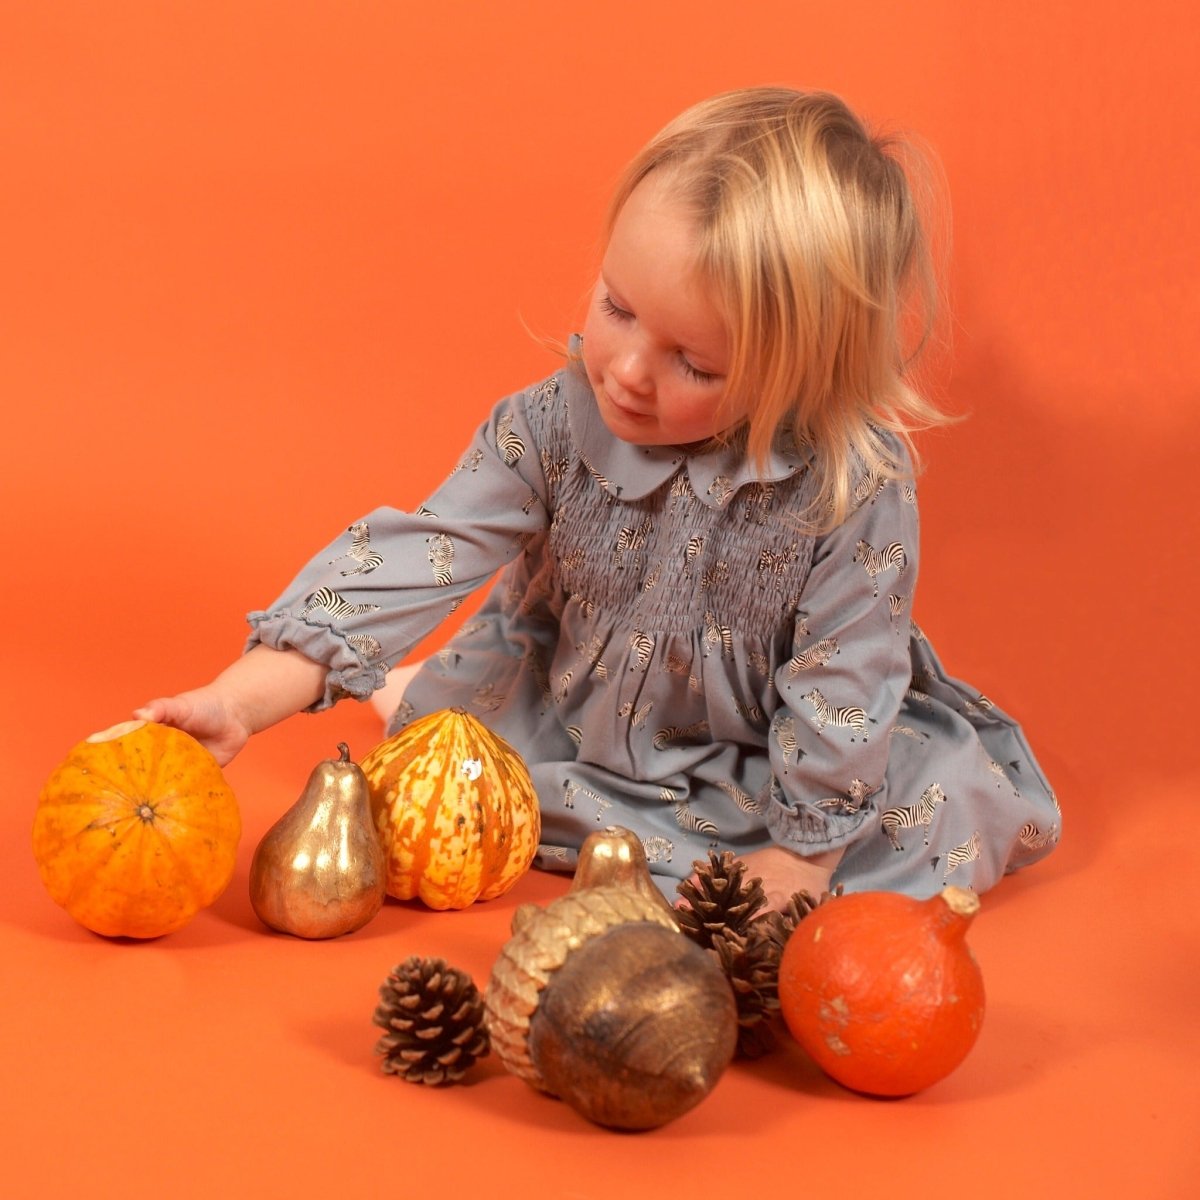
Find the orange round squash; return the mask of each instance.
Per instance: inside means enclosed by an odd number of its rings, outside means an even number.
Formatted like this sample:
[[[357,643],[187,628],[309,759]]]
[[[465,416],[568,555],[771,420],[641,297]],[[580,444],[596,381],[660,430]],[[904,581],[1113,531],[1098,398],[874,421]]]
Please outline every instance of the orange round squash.
[[[388,895],[404,900],[417,897],[434,910],[458,909],[504,894],[529,868],[542,831],[537,800],[526,766],[516,750],[475,718],[459,709],[444,709],[417,720],[367,753],[360,764],[370,789],[373,816],[386,853]]]
[[[781,1011],[789,1031],[827,1074],[850,1089],[877,1096],[912,1095],[945,1077],[961,1063],[977,1040],[986,1002],[981,971],[963,937],[980,904],[975,893],[949,886],[925,901],[887,892],[861,892],[835,897],[804,918],[785,946],[779,968],[778,991]]]
[[[154,938],[177,930],[220,895],[232,878],[241,826],[237,802],[212,754],[187,733],[162,725],[136,720],[93,735],[76,746],[43,786],[33,824],[33,850],[41,878],[52,898],[88,930],[111,937]]]

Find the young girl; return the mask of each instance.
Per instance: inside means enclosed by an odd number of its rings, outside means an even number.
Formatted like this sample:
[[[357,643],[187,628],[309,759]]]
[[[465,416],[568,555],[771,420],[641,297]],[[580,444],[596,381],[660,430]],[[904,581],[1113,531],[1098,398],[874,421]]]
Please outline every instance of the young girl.
[[[295,712],[374,694],[408,650],[501,568],[485,607],[407,683],[388,732],[436,709],[460,705],[512,743],[527,760],[543,810],[539,866],[569,870],[587,833],[613,823],[634,829],[667,893],[713,846],[744,857],[777,907],[799,888],[891,889],[924,897],[951,883],[984,891],[1008,871],[1042,858],[1059,838],[1059,808],[1018,727],[977,691],[949,678],[911,617],[918,566],[918,524],[907,431],[939,419],[906,381],[904,329],[908,298],[929,284],[928,250],[903,169],[836,97],[770,88],[734,92],[697,105],[665,128],[629,165],[611,206],[606,252],[585,325],[561,371],[498,404],[443,485],[413,513],[377,508],[316,556],[269,610],[251,613],[250,651],[205,688],[150,702],[137,715],[185,728],[227,762],[253,733]]]

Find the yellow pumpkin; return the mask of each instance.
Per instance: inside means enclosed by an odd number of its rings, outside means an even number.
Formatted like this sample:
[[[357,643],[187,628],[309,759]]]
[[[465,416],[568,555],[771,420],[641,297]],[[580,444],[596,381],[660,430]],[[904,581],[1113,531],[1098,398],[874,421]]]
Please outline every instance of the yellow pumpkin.
[[[52,898],[82,925],[96,933],[113,937],[154,938],[177,930],[221,894],[232,878],[241,826],[237,802],[212,754],[190,735],[166,726],[141,721],[124,723],[94,735],[74,747],[44,785],[33,824],[33,851],[41,877]]]
[[[387,892],[402,901],[418,897],[432,909],[457,909],[504,894],[528,870],[540,839],[541,825],[536,795],[523,760],[512,746],[461,709],[444,709],[417,720],[367,753],[360,764],[369,784],[373,815],[387,856]]]

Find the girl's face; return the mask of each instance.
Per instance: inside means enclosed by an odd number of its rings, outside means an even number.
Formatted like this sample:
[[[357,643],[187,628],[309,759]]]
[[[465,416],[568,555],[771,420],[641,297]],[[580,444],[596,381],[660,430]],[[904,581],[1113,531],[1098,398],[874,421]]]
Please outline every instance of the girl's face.
[[[642,445],[685,445],[711,438],[736,422],[740,414],[718,409],[724,393],[729,359],[728,333],[710,288],[695,270],[697,232],[693,216],[671,193],[668,185],[652,173],[635,188],[616,219],[584,328],[583,355],[587,375],[606,426],[619,439]]]

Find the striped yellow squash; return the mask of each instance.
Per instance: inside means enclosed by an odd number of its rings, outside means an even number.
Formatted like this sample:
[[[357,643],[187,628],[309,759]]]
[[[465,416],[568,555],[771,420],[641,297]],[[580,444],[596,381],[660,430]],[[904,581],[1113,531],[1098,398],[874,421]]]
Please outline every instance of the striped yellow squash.
[[[528,870],[540,838],[541,825],[536,796],[523,759],[509,744],[462,709],[445,709],[421,718],[375,747],[360,763],[369,784],[373,816],[387,855],[387,894],[402,900],[418,897],[433,909],[457,909],[504,894]]]

